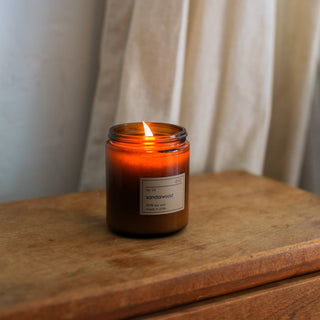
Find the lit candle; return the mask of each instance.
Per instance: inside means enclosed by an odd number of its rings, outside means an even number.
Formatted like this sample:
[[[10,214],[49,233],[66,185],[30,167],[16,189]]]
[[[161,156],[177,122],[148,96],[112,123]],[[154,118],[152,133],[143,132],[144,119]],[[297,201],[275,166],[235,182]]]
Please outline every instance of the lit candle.
[[[185,227],[188,221],[188,193],[189,171],[189,143],[186,139],[187,134],[184,128],[176,125],[160,123],[142,123],[135,123],[123,124],[112,127],[109,132],[109,139],[106,144],[106,170],[107,212],[107,224],[112,231],[126,235],[147,236],[154,236],[172,233]]]

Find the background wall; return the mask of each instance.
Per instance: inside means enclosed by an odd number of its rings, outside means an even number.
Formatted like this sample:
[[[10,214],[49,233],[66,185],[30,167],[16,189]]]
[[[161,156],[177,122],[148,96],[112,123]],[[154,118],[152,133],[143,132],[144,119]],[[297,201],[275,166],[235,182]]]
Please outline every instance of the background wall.
[[[65,193],[77,190],[81,169],[98,65],[99,47],[105,1],[101,0],[79,0],[75,1],[55,0],[0,0],[0,139],[0,201],[8,201],[19,199]]]

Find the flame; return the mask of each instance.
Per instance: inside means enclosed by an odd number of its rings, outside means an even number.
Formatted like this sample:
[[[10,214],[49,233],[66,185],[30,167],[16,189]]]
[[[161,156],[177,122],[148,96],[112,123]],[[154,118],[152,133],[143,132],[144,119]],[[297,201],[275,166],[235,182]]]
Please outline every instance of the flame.
[[[142,121],[144,128],[146,138],[147,137],[153,137],[153,134],[151,130],[147,124],[143,121]]]

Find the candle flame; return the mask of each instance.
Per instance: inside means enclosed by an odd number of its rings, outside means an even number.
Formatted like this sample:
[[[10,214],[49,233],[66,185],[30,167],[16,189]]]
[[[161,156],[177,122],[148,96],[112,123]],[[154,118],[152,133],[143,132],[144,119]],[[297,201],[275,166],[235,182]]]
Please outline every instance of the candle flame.
[[[153,134],[151,130],[147,124],[143,121],[142,122],[144,127],[145,135],[145,136],[149,137],[153,137]]]

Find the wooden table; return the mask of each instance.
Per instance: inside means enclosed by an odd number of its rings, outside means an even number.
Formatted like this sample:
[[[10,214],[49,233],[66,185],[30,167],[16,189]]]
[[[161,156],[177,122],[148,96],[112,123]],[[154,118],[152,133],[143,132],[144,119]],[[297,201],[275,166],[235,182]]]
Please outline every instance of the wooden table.
[[[239,171],[209,174],[192,177],[190,185],[190,222],[186,229],[170,237],[154,239],[131,239],[120,237],[109,232],[105,224],[105,191],[94,191],[9,203],[0,205],[0,319],[116,319],[134,317],[143,319],[320,319],[320,253],[320,198],[308,193],[271,180]]]

